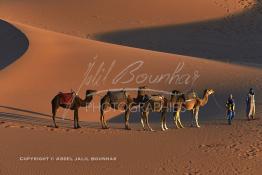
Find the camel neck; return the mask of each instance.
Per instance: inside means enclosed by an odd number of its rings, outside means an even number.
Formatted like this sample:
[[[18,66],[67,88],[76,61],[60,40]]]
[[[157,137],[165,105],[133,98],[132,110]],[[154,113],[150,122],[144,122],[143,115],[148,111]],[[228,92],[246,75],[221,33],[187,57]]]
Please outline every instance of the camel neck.
[[[203,94],[203,99],[200,100],[201,104],[201,106],[203,106],[207,104],[208,100],[208,96],[209,96],[207,92],[205,92],[204,96]]]

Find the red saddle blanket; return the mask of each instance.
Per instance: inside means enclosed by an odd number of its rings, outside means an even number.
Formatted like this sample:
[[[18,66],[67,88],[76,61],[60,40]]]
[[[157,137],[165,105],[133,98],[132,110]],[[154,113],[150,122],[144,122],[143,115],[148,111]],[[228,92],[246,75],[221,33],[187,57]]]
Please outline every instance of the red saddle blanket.
[[[60,104],[69,105],[72,103],[74,97],[74,93],[63,93],[61,92],[59,93],[60,97]]]

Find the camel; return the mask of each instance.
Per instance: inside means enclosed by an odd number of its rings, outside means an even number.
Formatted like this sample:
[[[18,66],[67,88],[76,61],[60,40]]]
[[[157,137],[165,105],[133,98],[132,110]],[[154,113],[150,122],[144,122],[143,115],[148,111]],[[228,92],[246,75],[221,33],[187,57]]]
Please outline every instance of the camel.
[[[85,99],[81,99],[78,95],[73,92],[71,93],[59,93],[53,98],[51,102],[52,106],[52,115],[54,126],[55,128],[59,127],[56,125],[55,119],[56,113],[58,108],[60,107],[72,110],[74,110],[74,129],[76,129],[80,128],[79,122],[78,111],[80,107],[85,107],[89,105],[93,98],[94,93],[95,95],[96,90],[87,90],[86,93]],[[62,101],[65,96],[68,98],[67,103],[63,103]]]
[[[168,129],[166,122],[166,118],[165,116],[167,112],[167,100],[164,96],[160,95],[151,95],[148,100],[141,106],[141,123],[144,130],[146,130],[144,122],[145,124],[146,122],[147,127],[150,131],[154,131],[151,127],[149,123],[149,116],[150,112],[160,112],[161,114],[161,130],[164,131]]]
[[[145,102],[142,108],[141,117],[141,123],[144,130],[146,130],[145,127],[144,123],[146,123],[147,127],[150,131],[154,131],[150,126],[148,120],[150,111],[151,112],[160,112],[161,114],[161,120],[160,118],[161,124],[161,130],[163,131],[168,130],[168,128],[166,122],[166,114],[169,106],[170,107],[175,109],[174,114],[175,115],[180,112],[182,104],[185,100],[184,94],[183,94],[176,90],[173,90],[171,94],[171,99],[169,100],[163,96],[161,95],[151,95],[153,96],[149,97],[149,100]],[[180,121],[179,119],[179,123],[182,125]],[[177,124],[177,119],[176,121],[176,126]]]
[[[103,130],[104,129],[109,129],[109,127],[106,121],[105,120],[105,115],[104,115],[106,108],[107,110],[110,106],[113,109],[119,110],[120,109],[124,109],[125,113],[125,129],[127,130],[131,130],[130,126],[129,125],[129,119],[132,107],[140,105],[142,103],[146,96],[145,92],[146,86],[142,86],[138,88],[137,97],[135,98],[130,97],[126,92],[125,90],[119,91],[108,91],[106,95],[101,99],[100,104],[100,122]],[[114,98],[118,96],[120,98]]]
[[[194,119],[197,127],[199,128],[200,126],[198,122],[198,116],[200,107],[202,107],[206,105],[207,104],[209,95],[210,95],[214,93],[214,90],[212,89],[207,89],[204,91],[203,98],[201,99],[198,97],[193,98],[189,99],[182,103],[182,108],[184,108],[186,110],[192,111],[192,122],[191,126],[193,127],[194,125]],[[180,121],[180,114],[181,108],[177,110],[180,112],[178,114],[177,112],[176,119],[174,120],[178,120],[181,126],[182,127],[183,127]]]

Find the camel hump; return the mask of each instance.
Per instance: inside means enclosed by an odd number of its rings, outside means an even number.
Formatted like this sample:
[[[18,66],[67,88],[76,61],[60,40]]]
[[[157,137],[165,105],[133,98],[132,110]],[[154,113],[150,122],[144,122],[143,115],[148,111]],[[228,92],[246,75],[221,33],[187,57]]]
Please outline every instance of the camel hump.
[[[160,95],[152,95],[150,98],[150,100],[157,101],[163,101],[164,100],[164,96]]]
[[[190,100],[198,98],[198,97],[197,93],[193,91],[194,92],[191,92],[187,93],[185,97],[187,101]]]
[[[72,92],[67,93],[59,92],[60,100],[59,102],[60,104],[69,105],[72,103],[75,96],[75,94],[76,93]]]
[[[110,99],[111,102],[116,103],[120,103],[126,101],[128,96],[126,92],[127,91],[121,90],[123,91],[108,91],[108,95]]]

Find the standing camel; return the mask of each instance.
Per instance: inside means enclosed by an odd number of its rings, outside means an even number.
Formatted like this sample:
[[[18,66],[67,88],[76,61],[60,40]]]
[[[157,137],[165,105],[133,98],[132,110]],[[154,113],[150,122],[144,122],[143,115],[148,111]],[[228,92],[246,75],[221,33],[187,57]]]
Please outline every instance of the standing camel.
[[[154,131],[151,127],[149,123],[149,116],[150,112],[160,112],[161,114],[161,130],[164,131],[168,129],[166,122],[166,118],[165,116],[167,112],[167,100],[164,96],[160,95],[151,95],[148,100],[145,102],[141,108],[141,123],[144,130],[146,130],[144,122],[145,124],[146,122],[147,127],[150,131]]]
[[[139,105],[145,100],[146,96],[145,89],[146,91],[146,86],[141,86],[143,87],[139,87],[138,90],[137,96],[136,98],[132,98],[127,94],[125,90],[119,91],[108,91],[106,95],[101,99],[100,104],[100,120],[102,128],[103,129],[108,129],[109,127],[106,121],[105,120],[105,115],[104,117],[105,110],[109,108],[110,107],[117,110],[122,109],[126,110],[125,111],[125,129],[129,130],[131,129],[129,126],[129,119],[132,107]]]
[[[149,97],[149,100],[145,102],[142,108],[141,117],[141,123],[144,130],[145,130],[145,126],[144,124],[145,122],[147,126],[150,131],[155,131],[150,127],[149,122],[149,113],[152,112],[160,112],[161,114],[161,120],[160,118],[161,124],[161,130],[164,131],[168,129],[166,121],[166,114],[169,107],[173,108],[174,110],[174,116],[176,116],[180,113],[182,104],[185,100],[184,94],[183,94],[176,90],[173,90],[171,94],[171,98],[168,102],[168,99],[161,95],[151,95],[153,96]],[[180,120],[181,119],[177,120],[177,116],[175,121],[174,121],[178,127],[177,121],[178,121],[182,128],[183,127]]]
[[[192,122],[191,126],[194,126],[194,120],[196,124],[196,128],[197,127],[199,128],[200,126],[198,122],[198,116],[200,107],[202,107],[206,105],[207,104],[209,95],[213,94],[214,92],[214,90],[212,89],[207,89],[204,91],[203,98],[201,99],[198,97],[186,100],[182,105],[182,107],[186,109],[187,110],[192,111]],[[180,121],[180,115],[177,116],[179,121]]]
[[[56,113],[58,108],[60,107],[72,110],[74,110],[74,127],[75,129],[80,128],[79,122],[78,111],[80,107],[85,107],[89,105],[93,98],[93,94],[94,95],[96,91],[94,90],[88,90],[87,89],[85,98],[84,100],[82,99],[77,95],[74,92],[70,93],[59,93],[53,98],[51,102],[52,106],[52,111],[53,117],[52,115],[54,126],[55,128],[59,127],[56,125],[55,119]]]

